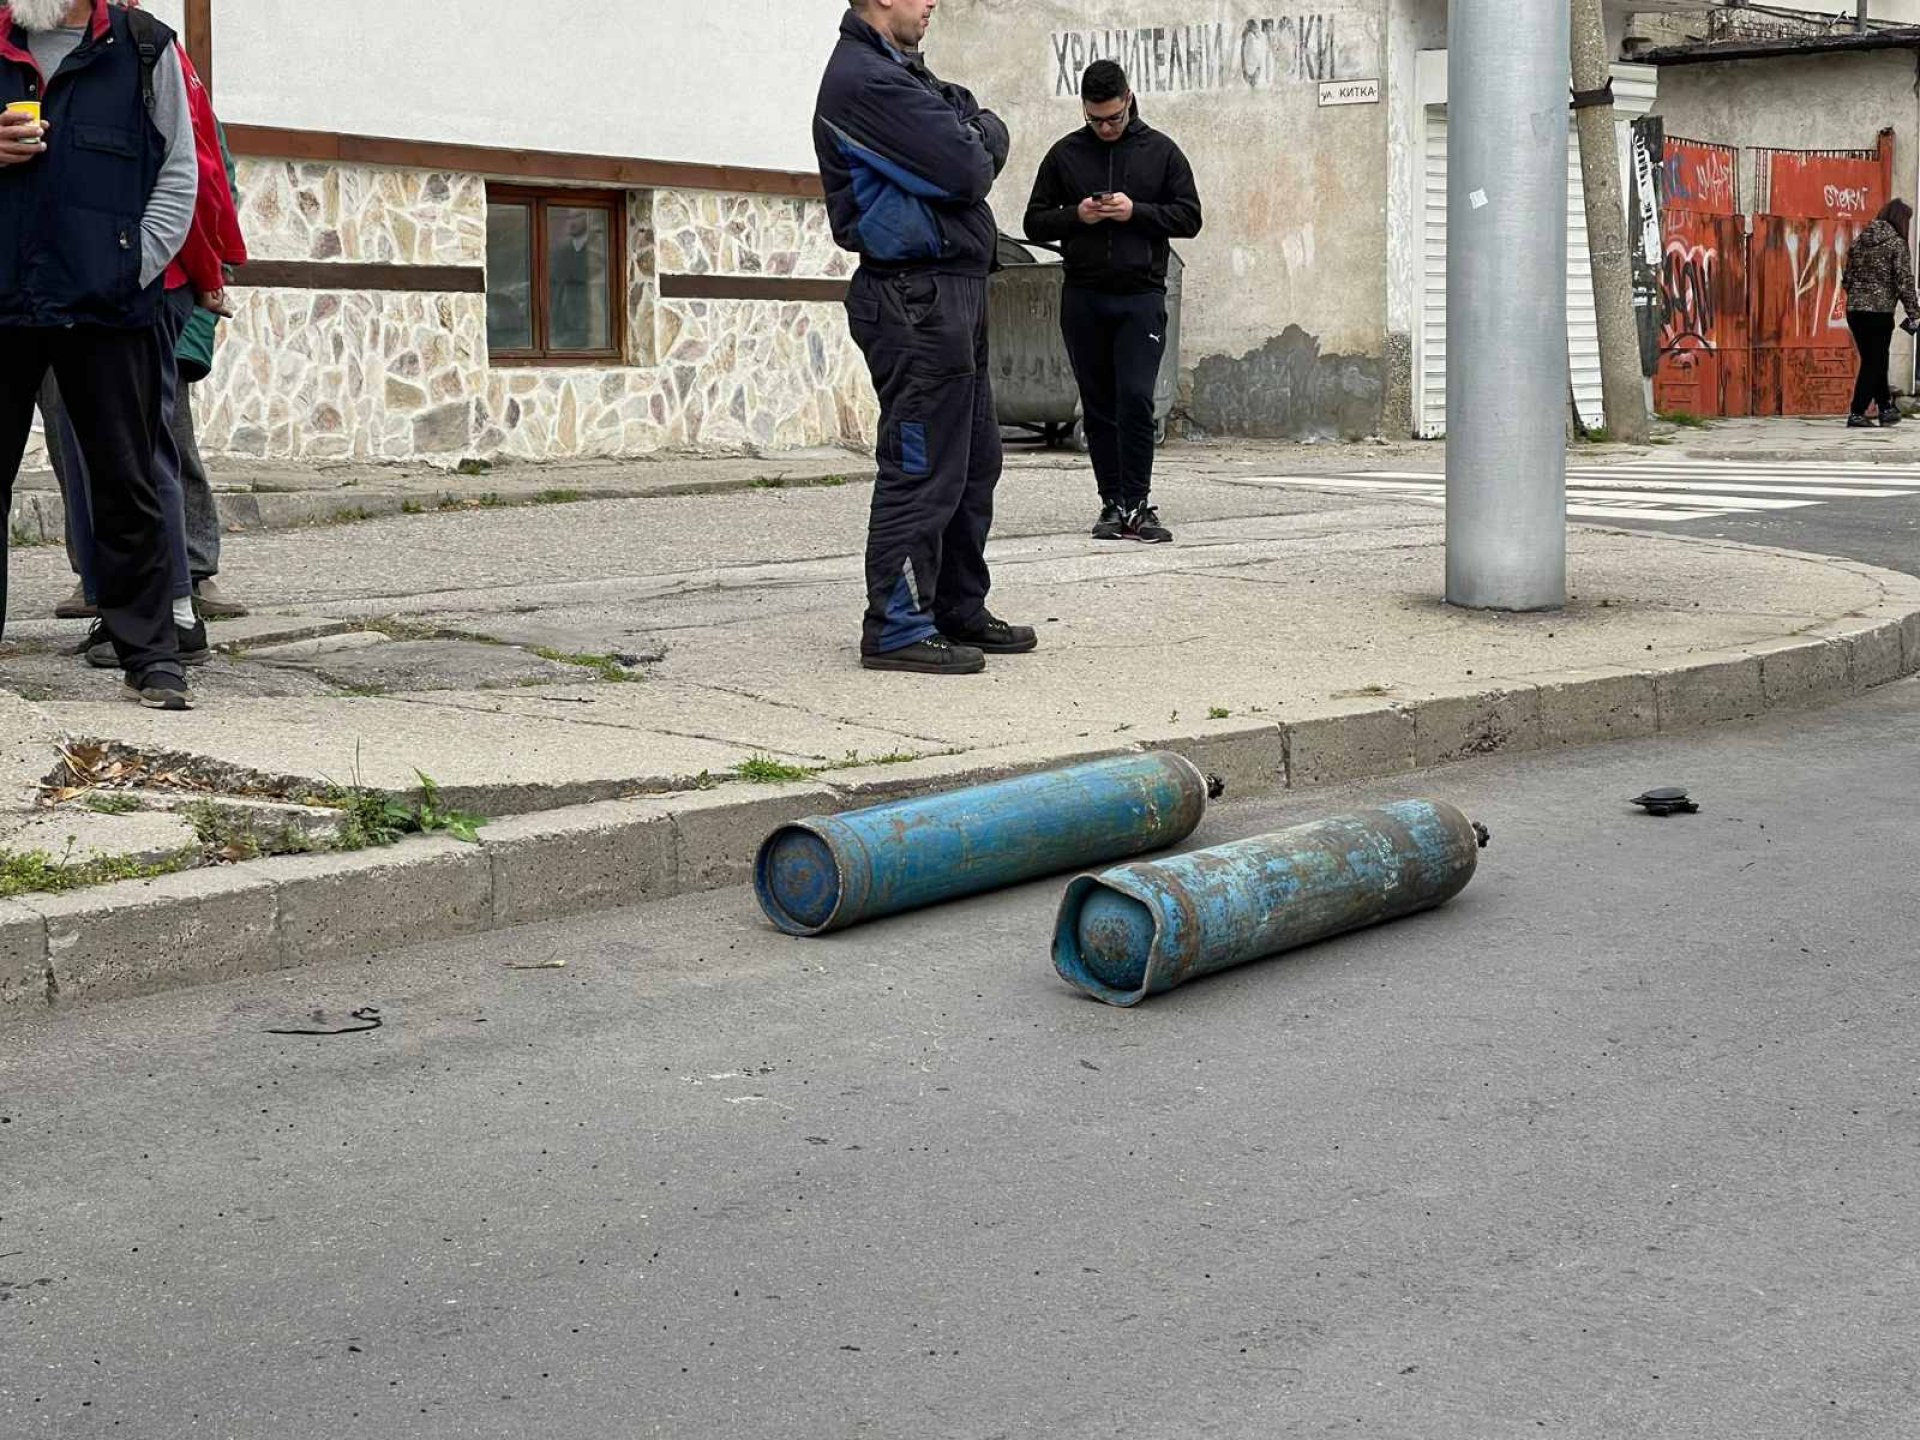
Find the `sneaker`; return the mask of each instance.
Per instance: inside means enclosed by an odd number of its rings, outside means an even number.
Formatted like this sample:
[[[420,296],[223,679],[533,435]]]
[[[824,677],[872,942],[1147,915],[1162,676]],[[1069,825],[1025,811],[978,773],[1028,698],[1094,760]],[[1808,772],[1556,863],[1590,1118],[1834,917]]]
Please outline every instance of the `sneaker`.
[[[91,667],[101,669],[119,669],[119,663],[106,622],[102,619],[95,619],[83,641],[69,653],[83,656]]]
[[[1103,506],[1100,515],[1091,532],[1092,538],[1099,540],[1118,540],[1124,538],[1126,514],[1118,504],[1107,501]]]
[[[194,583],[193,595],[196,612],[203,619],[219,619],[242,618],[251,613],[246,605],[227,597],[211,577]]]
[[[941,675],[967,675],[985,670],[985,656],[981,650],[972,646],[956,645],[940,635],[918,643],[880,654],[862,654],[861,661],[863,668],[872,670]]]
[[[1141,505],[1127,517],[1125,534],[1127,538],[1143,543],[1152,544],[1170,543],[1174,539],[1172,532],[1162,524],[1155,508],[1149,505]]]
[[[180,664],[190,666],[203,666],[211,663],[212,655],[205,623],[197,620],[191,629],[175,624],[175,636]],[[83,647],[87,662],[93,669],[119,669],[120,662],[103,621],[96,621]]]
[[[55,607],[54,614],[56,618],[66,620],[86,619],[93,620],[98,618],[98,608],[86,598],[84,584],[77,584],[72,594]]]
[[[984,611],[976,626],[964,631],[955,629],[943,631],[944,638],[965,648],[971,648],[986,654],[1020,654],[1034,651],[1038,644],[1036,632],[1030,627],[1012,625]]]
[[[1883,427],[1890,427],[1901,423],[1904,417],[1898,407],[1882,407],[1878,413],[1879,424]]]
[[[1875,421],[1862,414],[1849,415],[1847,423],[1847,428],[1876,428]]]
[[[145,708],[175,712],[192,710],[193,703],[185,678],[168,672],[155,670],[138,677],[127,673],[122,694],[125,698],[137,702]]]
[[[203,666],[211,663],[212,657],[206,624],[197,618],[192,628],[175,625],[176,642],[181,664],[189,666]]]

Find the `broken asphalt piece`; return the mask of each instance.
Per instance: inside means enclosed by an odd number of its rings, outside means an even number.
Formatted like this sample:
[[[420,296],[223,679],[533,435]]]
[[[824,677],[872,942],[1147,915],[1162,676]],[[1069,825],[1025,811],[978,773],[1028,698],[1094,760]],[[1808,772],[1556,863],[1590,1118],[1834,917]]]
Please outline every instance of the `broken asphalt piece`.
[[[377,1007],[364,1007],[351,1012],[350,1019],[361,1023],[337,1028],[309,1028],[305,1029],[285,1028],[269,1029],[266,1033],[277,1035],[296,1036],[332,1036],[365,1032],[380,1029],[384,1023]],[[316,1011],[315,1020],[323,1016]]]
[[[1701,806],[1689,799],[1687,791],[1679,787],[1664,787],[1651,790],[1629,802],[1644,808],[1651,815],[1662,818],[1675,814],[1691,814],[1699,812]]]

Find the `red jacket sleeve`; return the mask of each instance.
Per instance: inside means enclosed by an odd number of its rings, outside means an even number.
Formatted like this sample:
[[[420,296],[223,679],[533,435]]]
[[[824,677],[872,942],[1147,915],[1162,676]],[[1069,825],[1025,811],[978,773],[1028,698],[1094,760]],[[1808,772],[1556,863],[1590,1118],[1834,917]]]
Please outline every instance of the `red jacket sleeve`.
[[[185,245],[166,275],[168,289],[189,283],[201,294],[225,288],[225,266],[245,264],[247,254],[232,188],[229,183],[210,97],[183,48],[176,45],[173,52],[182,68],[192,118],[198,167],[198,191],[193,223]]]

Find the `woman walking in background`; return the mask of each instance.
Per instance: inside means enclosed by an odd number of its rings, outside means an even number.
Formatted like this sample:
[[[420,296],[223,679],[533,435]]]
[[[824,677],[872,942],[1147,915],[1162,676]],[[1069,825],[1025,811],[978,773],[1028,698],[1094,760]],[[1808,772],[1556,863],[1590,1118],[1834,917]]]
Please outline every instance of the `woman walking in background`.
[[[1895,200],[1886,205],[1874,222],[1860,234],[1845,266],[1843,284],[1847,294],[1847,319],[1861,361],[1848,424],[1850,428],[1871,428],[1876,422],[1867,415],[1870,407],[1878,406],[1878,424],[1889,427],[1902,419],[1892,394],[1888,374],[1896,305],[1904,305],[1907,317],[1903,326],[1909,334],[1920,330],[1920,306],[1910,252],[1910,231],[1914,209],[1904,201]]]

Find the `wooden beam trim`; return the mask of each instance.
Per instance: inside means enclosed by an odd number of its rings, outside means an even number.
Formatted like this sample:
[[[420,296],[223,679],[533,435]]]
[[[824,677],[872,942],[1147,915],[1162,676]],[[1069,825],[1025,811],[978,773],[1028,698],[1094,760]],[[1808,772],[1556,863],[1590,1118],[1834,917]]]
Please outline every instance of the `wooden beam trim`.
[[[379,263],[286,261],[253,261],[237,269],[236,284],[251,288],[282,288],[308,290],[457,293],[480,294],[486,292],[484,267],[385,264]]]
[[[849,284],[846,280],[761,276],[663,274],[659,278],[659,292],[662,299],[750,300],[822,303],[844,302]]]
[[[211,6],[211,0],[185,0],[183,39],[187,53],[205,88],[211,95],[214,85],[214,63]]]
[[[226,131],[234,154],[253,157],[460,172],[513,180],[623,188],[676,188],[819,199],[823,193],[818,177],[810,173],[561,152],[498,148],[235,124]]]

